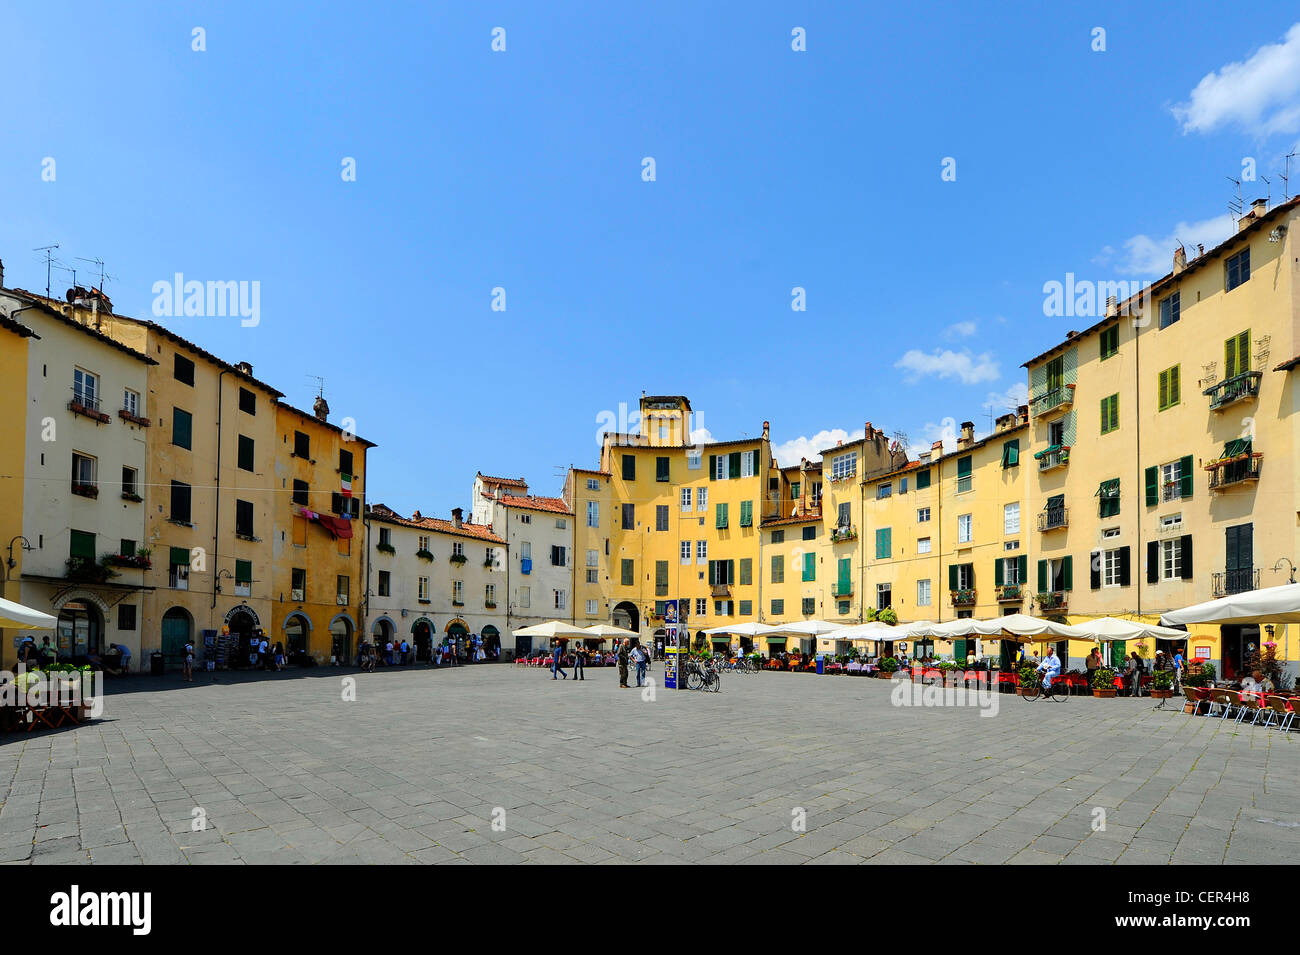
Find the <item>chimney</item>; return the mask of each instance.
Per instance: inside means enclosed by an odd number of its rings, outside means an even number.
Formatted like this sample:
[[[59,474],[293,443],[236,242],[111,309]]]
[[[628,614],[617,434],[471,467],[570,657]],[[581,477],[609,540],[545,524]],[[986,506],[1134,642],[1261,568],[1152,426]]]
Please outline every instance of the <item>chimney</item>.
[[[770,421],[764,421],[762,431],[762,440],[766,442],[770,440]]]
[[[457,528],[461,528],[463,523],[463,509],[458,507],[452,509],[452,517],[453,525]]]
[[[1029,417],[1029,408],[1027,404],[1023,405],[1019,405],[1016,412],[1019,423],[1024,424],[1028,423]]]
[[[313,404],[313,412],[315,417],[322,422],[326,422],[329,412],[329,407],[322,395],[318,395]]]
[[[961,422],[960,431],[957,443],[958,450],[968,447],[973,441],[973,422]]]
[[[415,510],[411,518],[413,522],[418,522],[422,520],[422,516],[420,510]]]
[[[943,452],[943,444],[942,440],[932,442],[931,452],[932,456],[937,457],[942,456]]]
[[[4,261],[0,260],[0,288],[4,288],[4,269],[3,262]]]
[[[1017,422],[1017,415],[1014,413],[1009,413],[999,416],[996,420],[996,432],[1001,433],[1013,428]]]
[[[1177,274],[1181,272],[1186,268],[1187,260],[1185,248],[1181,245],[1175,249],[1173,259],[1173,274]]]
[[[1118,313],[1118,298],[1114,295],[1108,295],[1106,301],[1106,309],[1105,313],[1106,317],[1115,317]]]
[[[253,374],[253,369],[251,364],[245,361],[241,361],[236,364],[236,369],[241,373],[251,378]]]

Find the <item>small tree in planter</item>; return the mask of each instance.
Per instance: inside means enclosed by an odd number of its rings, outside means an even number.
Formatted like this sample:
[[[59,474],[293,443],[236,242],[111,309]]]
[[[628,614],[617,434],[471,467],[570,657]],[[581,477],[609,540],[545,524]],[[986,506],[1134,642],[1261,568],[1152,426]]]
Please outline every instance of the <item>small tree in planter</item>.
[[[1173,675],[1173,670],[1158,670],[1153,673],[1150,688],[1151,698],[1164,699],[1172,697]]]
[[[1092,690],[1094,697],[1111,698],[1115,697],[1117,692],[1113,682],[1116,675],[1114,669],[1102,667],[1096,670],[1093,675],[1092,682]]]
[[[897,613],[892,607],[880,611],[876,616],[875,619],[890,626],[896,626],[898,622]]]
[[[1026,664],[1019,667],[1018,672],[1018,685],[1017,689],[1020,695],[1024,695],[1027,688],[1032,686],[1036,678],[1037,672],[1036,667]]]
[[[898,660],[893,656],[883,658],[880,662],[880,670],[881,678],[888,679],[892,679],[899,666]]]

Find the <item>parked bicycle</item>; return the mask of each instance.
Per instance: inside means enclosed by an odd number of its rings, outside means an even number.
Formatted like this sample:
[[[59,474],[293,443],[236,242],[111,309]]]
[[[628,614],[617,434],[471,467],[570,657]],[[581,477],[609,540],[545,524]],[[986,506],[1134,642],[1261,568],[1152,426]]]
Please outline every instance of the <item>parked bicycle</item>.
[[[703,663],[694,659],[688,659],[685,666],[686,688],[716,692],[720,691],[720,680],[719,663],[713,662]]]

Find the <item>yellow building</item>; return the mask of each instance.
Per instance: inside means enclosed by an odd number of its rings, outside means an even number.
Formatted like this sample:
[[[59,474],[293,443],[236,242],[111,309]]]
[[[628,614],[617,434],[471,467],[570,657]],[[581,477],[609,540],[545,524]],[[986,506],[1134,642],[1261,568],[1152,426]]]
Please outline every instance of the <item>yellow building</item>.
[[[7,599],[19,602],[23,557],[25,546],[23,535],[25,452],[26,447],[25,414],[11,413],[0,417],[0,546],[6,547],[0,558],[5,560],[4,588],[0,593]],[[27,399],[28,340],[35,332],[7,314],[0,314],[0,406],[11,409],[23,409]],[[17,659],[15,640],[21,638],[20,631],[0,628],[0,666],[10,670]]]
[[[276,437],[273,443],[274,525],[272,544],[272,642],[282,642],[291,659],[311,658],[316,664],[349,663],[355,659],[358,631],[364,630],[367,569],[363,515],[367,450],[375,445],[328,421],[328,404],[318,396],[311,414],[278,400],[274,407]]]
[[[609,524],[614,514],[611,508],[610,476],[607,472],[571,467],[568,472],[562,497],[572,513],[573,529],[572,559],[573,565],[573,589],[572,618],[579,627],[611,621],[610,590]]]
[[[1294,234],[1300,199],[1269,209],[1262,199],[1238,223],[1238,232],[1217,247],[1191,258],[1180,248],[1173,254],[1173,270],[1140,296],[1108,304],[1106,318],[1025,363],[1030,375],[1034,478],[1029,481],[1029,508],[1036,515],[1036,575],[1040,609],[1064,611],[1072,621],[1105,613],[1155,621],[1162,612],[1228,594],[1287,582],[1297,553],[1296,446],[1297,401],[1292,372],[1300,363]],[[1225,676],[1239,674],[1244,654],[1261,641],[1258,627],[1192,626],[1186,654],[1216,662]],[[1281,627],[1278,648],[1295,660],[1300,643]],[[1149,658],[1157,647],[1148,641],[1135,648]]]

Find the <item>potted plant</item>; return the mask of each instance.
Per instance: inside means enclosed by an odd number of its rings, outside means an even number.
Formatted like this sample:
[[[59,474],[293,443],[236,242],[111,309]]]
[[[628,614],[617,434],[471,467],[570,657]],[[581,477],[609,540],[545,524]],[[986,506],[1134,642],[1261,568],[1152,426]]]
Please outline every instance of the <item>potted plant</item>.
[[[426,548],[420,548],[415,555],[418,558],[427,562],[432,562],[434,559],[434,555]]]
[[[457,565],[464,565],[467,561],[465,554],[453,554],[449,559],[452,564]]]
[[[1114,669],[1104,667],[1096,670],[1092,678],[1092,690],[1094,697],[1107,698],[1115,698],[1117,691],[1113,683],[1116,675]]]
[[[1022,696],[1026,695],[1026,691],[1032,686],[1036,679],[1037,672],[1036,667],[1027,664],[1020,666],[1018,672],[1018,681],[1017,692]]]
[[[1172,697],[1173,671],[1169,670],[1158,670],[1153,673],[1150,688],[1151,697],[1157,699],[1167,699]]]
[[[895,626],[898,622],[897,613],[891,606],[881,611],[876,615],[875,619],[890,626]]]
[[[899,666],[898,660],[893,656],[883,658],[880,662],[879,678],[883,679],[892,679]]]
[[[381,542],[376,545],[376,550],[381,553],[391,556],[395,555],[396,551],[395,547],[390,543],[385,543]]]

